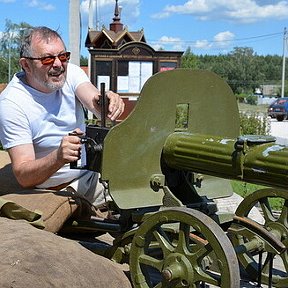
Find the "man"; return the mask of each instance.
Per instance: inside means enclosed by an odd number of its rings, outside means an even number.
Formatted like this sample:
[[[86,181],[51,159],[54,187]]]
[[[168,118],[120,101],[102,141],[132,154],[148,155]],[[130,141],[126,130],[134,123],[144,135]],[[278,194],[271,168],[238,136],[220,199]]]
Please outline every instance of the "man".
[[[78,160],[81,156],[81,144],[78,136],[68,136],[73,131],[80,133],[85,130],[85,120],[83,106],[98,116],[100,110],[98,106],[99,90],[93,85],[80,67],[69,63],[70,54],[67,50],[63,41],[57,32],[46,27],[35,27],[28,32],[23,42],[20,53],[20,64],[23,70],[16,74],[0,96],[0,138],[3,148],[7,150],[11,159],[13,171],[20,185],[26,188],[32,187],[59,190],[67,186],[71,187],[77,192],[85,196],[96,205],[102,204],[105,200],[103,192],[103,187],[98,181],[99,176],[96,172],[70,169],[70,162]],[[117,93],[110,91],[106,93],[109,100],[108,117],[112,120],[117,119],[122,113],[124,109],[124,103]]]

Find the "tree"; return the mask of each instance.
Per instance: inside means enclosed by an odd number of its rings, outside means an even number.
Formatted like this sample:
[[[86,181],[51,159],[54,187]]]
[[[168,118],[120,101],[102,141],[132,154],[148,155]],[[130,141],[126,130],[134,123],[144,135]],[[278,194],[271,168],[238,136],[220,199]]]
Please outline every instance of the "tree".
[[[18,62],[21,42],[24,36],[25,29],[33,27],[27,23],[23,22],[19,24],[12,23],[11,20],[6,19],[5,28],[1,38],[0,49],[0,83],[7,83],[11,78],[13,74],[20,70],[20,67]]]
[[[83,56],[84,55],[81,55],[80,60],[80,66],[88,66],[88,58]]]
[[[284,97],[287,97],[288,95],[288,81],[286,80],[285,79],[284,88]],[[282,88],[278,88],[276,94],[277,92],[277,97],[281,97],[282,93]]]
[[[197,56],[193,54],[190,47],[188,47],[185,52],[183,56],[182,55],[181,66],[183,68],[197,69],[198,67],[198,61]]]
[[[264,76],[260,72],[259,61],[257,61],[257,56],[254,52],[252,48],[244,47],[235,47],[233,51],[228,54],[230,65],[230,69],[228,76],[228,82],[235,94],[236,93],[242,93],[253,92],[257,86],[259,88],[260,83],[264,81]]]

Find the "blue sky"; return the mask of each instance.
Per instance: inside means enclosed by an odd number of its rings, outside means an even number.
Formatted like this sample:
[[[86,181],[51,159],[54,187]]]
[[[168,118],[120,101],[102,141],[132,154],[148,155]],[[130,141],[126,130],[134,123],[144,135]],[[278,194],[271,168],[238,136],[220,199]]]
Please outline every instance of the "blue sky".
[[[259,55],[283,55],[283,44],[284,28],[288,26],[288,1],[266,0],[119,0],[118,4],[122,7],[121,22],[128,27],[128,31],[137,31],[143,28],[146,40],[155,49],[163,48],[167,50],[185,51],[189,46],[196,55],[212,54],[216,55],[229,53],[235,47],[250,47]],[[6,18],[15,23],[26,22],[33,26],[44,25],[58,30],[67,44],[69,43],[69,0],[0,0],[0,31],[4,31]],[[108,29],[114,15],[115,0],[94,0],[97,8],[94,14],[94,26],[102,27],[104,24]],[[80,4],[82,31],[81,54],[87,57],[88,53],[84,46],[84,42],[88,30],[89,0],[81,0]]]

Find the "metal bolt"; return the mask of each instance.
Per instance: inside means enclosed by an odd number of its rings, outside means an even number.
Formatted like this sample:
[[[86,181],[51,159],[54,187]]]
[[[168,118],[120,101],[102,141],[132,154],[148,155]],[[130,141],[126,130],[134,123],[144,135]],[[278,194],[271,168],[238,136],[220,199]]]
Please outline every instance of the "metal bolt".
[[[164,269],[162,272],[162,276],[165,280],[170,281],[172,280],[172,274],[170,270],[168,269]]]

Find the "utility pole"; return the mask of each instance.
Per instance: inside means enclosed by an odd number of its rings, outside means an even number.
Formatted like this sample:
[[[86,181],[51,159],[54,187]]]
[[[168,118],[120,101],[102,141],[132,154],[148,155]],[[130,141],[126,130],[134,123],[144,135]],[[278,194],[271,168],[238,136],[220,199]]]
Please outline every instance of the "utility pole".
[[[9,44],[8,49],[8,82],[6,83],[9,83],[11,79],[11,34],[10,34],[11,32],[9,31],[9,37],[8,46]]]
[[[287,39],[287,30],[285,26],[284,30],[283,43],[283,55],[282,72],[282,82],[281,93],[281,97],[284,97],[285,83],[285,69],[286,55]]]
[[[89,3],[89,17],[88,30],[93,29],[95,29],[95,23],[94,23],[95,21],[94,14],[96,10],[96,0],[90,0]]]
[[[79,66],[80,64],[80,0],[70,0],[69,3],[69,49],[71,52],[71,57],[70,62]]]

